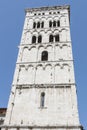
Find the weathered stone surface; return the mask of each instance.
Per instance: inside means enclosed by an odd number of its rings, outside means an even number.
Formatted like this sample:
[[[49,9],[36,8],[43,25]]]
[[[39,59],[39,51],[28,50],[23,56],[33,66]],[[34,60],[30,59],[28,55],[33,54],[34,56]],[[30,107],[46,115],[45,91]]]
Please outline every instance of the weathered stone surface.
[[[70,33],[69,12],[69,6],[58,6],[56,7],[50,7],[31,9],[27,9],[26,12],[25,21],[22,35],[21,42],[19,47],[19,51],[13,82],[8,107],[5,122],[3,128],[6,127],[11,130],[11,129],[14,130],[18,129],[22,130],[31,130],[29,129],[37,130],[35,129],[42,130],[51,130],[49,129],[65,130],[69,129],[74,130],[81,130],[78,114],[77,103],[76,89],[73,64],[72,49]],[[47,60],[42,60],[42,54],[44,50],[48,53]],[[44,104],[45,105],[41,106],[41,95],[44,91]],[[49,26],[49,22],[52,21],[52,26],[53,26],[53,22],[56,21],[56,27],[50,27]],[[44,27],[42,28],[38,28],[37,25],[38,22],[40,22],[40,26],[42,26],[42,22],[44,22]],[[49,39],[50,35],[53,35],[53,42],[49,42]],[[41,43],[38,43],[38,37],[42,35],[42,39]],[[35,35],[36,39],[35,43],[32,43],[32,37]],[[34,21],[36,24],[36,28],[33,28]],[[57,37],[57,42],[55,37],[59,35],[59,41]],[[60,25],[57,25],[57,21],[60,21]]]

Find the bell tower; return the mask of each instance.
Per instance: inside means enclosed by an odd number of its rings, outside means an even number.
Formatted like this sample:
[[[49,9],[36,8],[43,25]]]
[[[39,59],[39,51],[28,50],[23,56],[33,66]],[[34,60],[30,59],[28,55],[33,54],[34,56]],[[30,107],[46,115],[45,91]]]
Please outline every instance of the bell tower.
[[[22,34],[21,42],[20,43],[18,57],[15,70],[12,86],[11,92],[9,100],[7,112],[5,122],[3,126],[3,130],[7,128],[6,130],[37,130],[35,129],[42,130],[81,130],[82,128],[79,122],[77,103],[76,87],[74,73],[73,60],[72,51],[72,47],[70,33],[70,6],[54,6],[52,7],[48,7],[36,8],[26,9],[26,13],[24,26]]]

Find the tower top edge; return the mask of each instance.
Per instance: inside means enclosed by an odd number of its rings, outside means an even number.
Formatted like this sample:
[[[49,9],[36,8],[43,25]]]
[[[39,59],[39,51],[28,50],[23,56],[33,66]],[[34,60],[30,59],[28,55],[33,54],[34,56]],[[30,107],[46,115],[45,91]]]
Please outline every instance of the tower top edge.
[[[25,9],[25,13],[29,12],[38,11],[44,11],[49,10],[47,11],[58,9],[58,10],[61,9],[67,9],[70,13],[70,5],[64,5],[60,6],[49,6],[41,7],[33,8],[29,8]]]

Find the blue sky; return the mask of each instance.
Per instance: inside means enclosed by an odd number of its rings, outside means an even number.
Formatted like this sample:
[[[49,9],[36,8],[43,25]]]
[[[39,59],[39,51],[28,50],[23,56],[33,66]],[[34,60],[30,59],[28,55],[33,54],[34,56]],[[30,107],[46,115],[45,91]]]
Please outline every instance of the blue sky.
[[[83,126],[87,130],[87,82],[86,84],[87,78],[87,39],[86,41],[87,35],[87,0],[31,0],[0,0],[0,107],[7,107],[10,91],[13,78],[18,51],[18,45],[19,45],[23,27],[25,14],[24,11],[24,9],[34,7],[48,6],[59,5],[63,5],[67,4],[71,6],[71,23],[71,34],[73,50],[74,61],[75,73],[77,89],[78,102],[78,106],[80,118],[80,121]]]

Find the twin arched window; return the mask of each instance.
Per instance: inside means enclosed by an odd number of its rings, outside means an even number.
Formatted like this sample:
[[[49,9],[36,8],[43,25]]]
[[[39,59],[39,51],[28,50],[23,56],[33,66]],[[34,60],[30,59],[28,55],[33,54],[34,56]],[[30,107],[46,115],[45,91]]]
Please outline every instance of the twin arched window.
[[[59,42],[60,41],[59,34],[54,35],[53,37],[52,33],[49,37],[49,42]]]
[[[34,22],[33,24],[33,28],[43,28],[44,26],[44,22],[43,21],[41,22],[36,22],[38,23]]]
[[[38,37],[34,36],[32,36],[32,43],[38,43],[36,42],[41,43],[42,41],[42,36],[40,34]]]
[[[60,21],[59,20],[57,21],[53,20],[55,21],[49,21],[49,27],[60,27]],[[34,30],[36,28],[43,28],[44,26],[44,22],[43,21],[41,22],[38,21],[37,23],[35,22],[34,21],[33,26]]]
[[[49,27],[60,27],[60,21],[58,21],[60,20],[56,21],[51,22],[53,21],[49,21]]]
[[[60,40],[59,34],[53,35],[51,34],[49,37],[49,42],[59,42]],[[40,34],[38,37],[34,36],[32,36],[32,43],[41,43],[42,41],[42,36]]]

